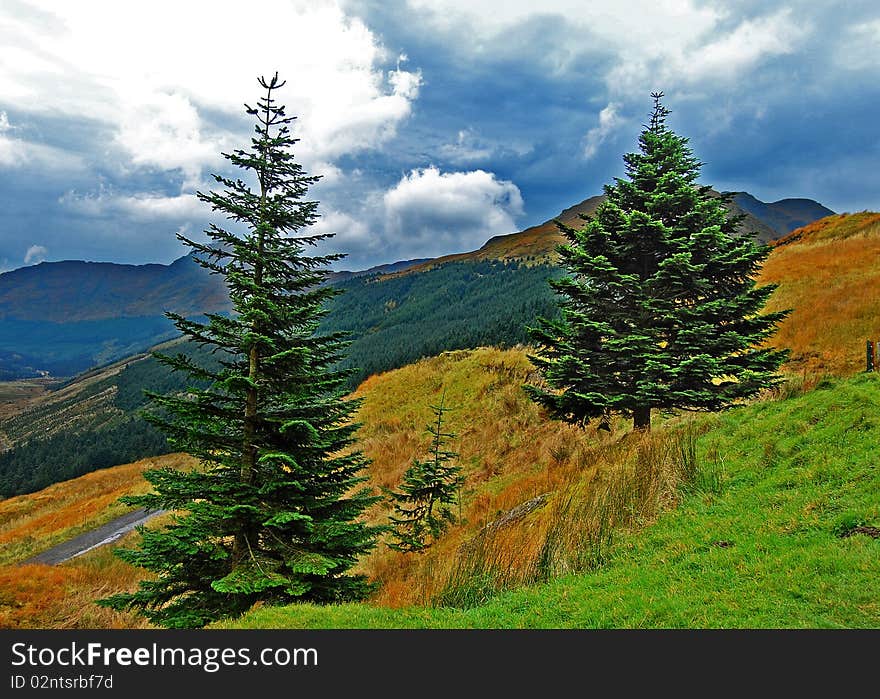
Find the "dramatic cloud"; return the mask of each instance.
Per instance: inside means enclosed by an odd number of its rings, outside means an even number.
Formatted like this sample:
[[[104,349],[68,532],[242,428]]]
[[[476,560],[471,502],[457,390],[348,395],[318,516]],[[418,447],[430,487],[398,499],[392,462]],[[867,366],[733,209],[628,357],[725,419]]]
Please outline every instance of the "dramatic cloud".
[[[300,139],[296,156],[310,173],[324,175],[324,184],[344,183],[346,174],[337,161],[383,148],[410,115],[422,82],[418,68],[408,69],[406,56],[388,52],[379,38],[360,18],[347,14],[335,0],[269,0],[260,4],[261,15],[273,18],[255,32],[253,7],[230,3],[214,4],[208,12],[199,4],[160,0],[144,5],[102,0],[86,3],[59,3],[48,0],[15,0],[0,11],[0,168],[16,168],[25,175],[12,189],[0,188],[0,204],[7,210],[7,227],[26,229],[33,222],[21,196],[41,197],[42,225],[60,240],[49,242],[54,254],[75,256],[78,235],[83,249],[93,249],[110,234],[86,223],[89,216],[117,224],[114,247],[105,251],[108,259],[126,258],[124,238],[131,235],[130,251],[141,250],[145,234],[159,242],[168,221],[199,230],[208,212],[191,194],[214,185],[207,177],[228,167],[220,154],[246,145],[253,132],[241,104],[255,103],[261,93],[255,77],[278,70],[287,83],[279,97],[297,118],[293,134]],[[165,260],[184,252],[173,238],[151,248]],[[55,188],[61,172],[69,172],[63,191]],[[0,234],[0,256],[11,253]],[[161,227],[145,231],[140,225],[152,222]],[[69,170],[85,170],[71,178]]]
[[[675,86],[681,92],[696,85],[741,81],[743,75],[773,57],[794,53],[799,42],[809,35],[811,29],[801,16],[796,18],[790,10],[785,9],[762,16],[743,20],[728,30],[707,33],[699,40],[688,42],[681,41],[659,46],[656,52],[621,55],[621,60],[607,76],[610,91],[616,94],[639,94],[664,86]]]
[[[47,248],[41,245],[31,245],[27,250],[24,259],[24,265],[36,264],[43,261],[48,252]]]
[[[0,167],[13,168],[27,167],[50,168],[54,170],[63,172],[81,168],[83,165],[79,157],[57,148],[38,143],[30,142],[16,136],[17,129],[11,124],[6,111],[0,111]]]
[[[138,221],[153,221],[159,219],[175,219],[188,218],[202,219],[210,214],[209,207],[198,200],[194,194],[184,194],[176,196],[166,196],[153,194],[122,195],[103,189],[96,193],[81,195],[72,190],[59,199],[67,208],[80,214],[99,217],[99,216],[124,215]]]
[[[11,39],[0,46],[0,86],[4,105],[39,116],[63,114],[97,120],[115,130],[115,144],[129,157],[129,165],[181,171],[185,186],[195,184],[206,166],[216,166],[220,150],[251,132],[242,117],[241,100],[258,96],[255,77],[277,67],[289,82],[284,97],[292,113],[299,115],[298,134],[304,139],[300,156],[310,162],[331,161],[343,154],[380,147],[408,115],[421,83],[418,71],[382,67],[392,60],[372,32],[357,18],[348,17],[335,2],[265,2],[260,12],[273,18],[257,32],[237,30],[253,26],[254,14],[250,6],[227,3],[212,6],[210,13],[196,4],[164,0],[141,5],[104,0],[88,3],[62,3],[34,0],[18,4],[19,12],[2,12],[0,30]],[[224,36],[234,31],[235,60],[224,60]]]
[[[435,166],[409,172],[383,197],[386,231],[396,248],[412,256],[434,256],[456,250],[466,250],[478,247],[491,236],[517,231],[516,218],[523,214],[523,199],[517,186],[512,182],[498,180],[494,174],[481,170],[462,172],[441,173]]]
[[[537,16],[550,16],[590,33],[605,44],[647,53],[663,47],[681,43],[683,36],[701,35],[715,27],[725,11],[706,4],[697,4],[689,0],[629,0],[625,3],[608,0],[595,0],[587,4],[580,0],[546,0],[538,5],[531,0],[444,0],[442,10],[434,0],[408,0],[407,4],[415,8],[430,11],[434,22],[441,25],[457,25],[464,16],[471,31],[484,39],[496,36],[517,24],[530,21]],[[567,49],[577,49],[578,45],[574,44]]]
[[[246,145],[253,130],[241,107],[260,96],[254,77],[277,70],[289,81],[279,96],[295,116],[296,156],[309,173],[324,176],[308,196],[321,202],[317,232],[335,232],[326,250],[350,253],[343,265],[351,269],[401,259],[477,248],[489,237],[547,220],[622,174],[622,154],[635,149],[638,132],[651,110],[650,91],[664,90],[672,128],[687,137],[704,166],[702,180],[721,189],[747,190],[764,200],[810,196],[839,211],[880,208],[876,115],[880,97],[880,24],[875,3],[864,0],[841,4],[789,0],[773,2],[704,0],[544,0],[309,0],[264,0],[258,32],[252,5],[158,0],[148,4],[97,0],[63,3],[52,0],[4,0],[0,14],[0,260],[18,261],[36,238],[53,259],[83,258],[130,262],[169,261],[186,252],[173,237],[178,229],[199,237],[212,213],[192,195],[215,186],[208,173],[231,174],[220,154]]]

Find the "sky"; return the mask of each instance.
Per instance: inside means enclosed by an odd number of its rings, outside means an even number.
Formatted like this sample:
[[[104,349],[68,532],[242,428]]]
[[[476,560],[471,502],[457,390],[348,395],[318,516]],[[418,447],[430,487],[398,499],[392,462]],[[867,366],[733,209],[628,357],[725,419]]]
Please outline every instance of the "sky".
[[[313,232],[334,233],[323,251],[347,253],[339,269],[363,269],[376,264],[476,249],[488,239],[548,220],[623,175],[622,154],[633,150],[651,109],[651,91],[664,91],[671,129],[687,137],[703,168],[701,181],[723,191],[747,191],[765,202],[788,197],[810,197],[838,212],[880,209],[880,6],[876,2],[639,0],[285,0],[220,1],[2,0],[0,21],[0,272],[46,261],[77,259],[135,264],[171,262],[187,252],[174,234],[203,239],[203,229],[217,218],[195,195],[216,187],[211,174],[234,174],[221,154],[248,144],[254,127],[243,106],[260,98],[257,76],[278,73],[287,81],[278,98],[295,115],[296,159],[320,180],[308,195],[321,203]]]

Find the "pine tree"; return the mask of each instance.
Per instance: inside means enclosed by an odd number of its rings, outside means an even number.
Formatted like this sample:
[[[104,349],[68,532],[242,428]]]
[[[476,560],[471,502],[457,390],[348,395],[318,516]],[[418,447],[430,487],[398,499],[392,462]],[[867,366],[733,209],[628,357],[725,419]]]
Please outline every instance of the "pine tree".
[[[438,539],[450,524],[455,523],[455,517],[450,506],[457,502],[459,490],[464,481],[459,465],[450,463],[459,455],[455,452],[447,450],[443,444],[455,437],[455,433],[443,431],[443,416],[450,408],[445,407],[445,392],[439,404],[431,407],[435,416],[435,422],[426,426],[426,431],[432,435],[430,460],[424,461],[415,459],[404,475],[399,492],[391,492],[395,514],[391,516],[393,542],[388,544],[393,549],[405,552],[422,552]]]
[[[146,417],[160,428],[176,448],[196,456],[203,466],[190,472],[157,469],[145,473],[155,492],[124,499],[128,504],[177,512],[165,529],[143,530],[140,548],[119,551],[120,558],[157,574],[132,593],[115,595],[99,603],[118,609],[134,608],[155,623],[169,627],[199,627],[220,618],[241,614],[258,601],[282,605],[298,601],[329,602],[361,598],[371,589],[363,576],[348,573],[358,556],[373,548],[377,531],[357,519],[375,500],[361,484],[366,460],[353,446],[355,401],[342,398],[348,373],[334,368],[346,343],[342,334],[318,335],[316,331],[328,300],[338,292],[326,284],[330,264],[343,255],[308,256],[305,251],[330,236],[308,235],[305,230],[316,220],[317,203],[303,198],[314,181],[294,160],[289,126],[292,122],[272,94],[285,84],[274,78],[258,80],[265,91],[255,108],[244,105],[256,122],[250,148],[223,155],[254,181],[254,188],[243,180],[214,175],[222,189],[197,196],[234,224],[227,229],[213,224],[206,230],[211,242],[201,244],[180,236],[202,266],[225,277],[233,307],[232,315],[211,314],[204,323],[169,314],[185,337],[211,350],[219,361],[209,367],[184,354],[157,357],[174,370],[186,372],[194,384],[185,394],[153,395],[154,406]]]
[[[551,388],[526,387],[531,396],[558,418],[581,426],[597,418],[606,429],[613,413],[632,416],[635,429],[650,429],[651,409],[720,410],[780,381],[776,371],[788,353],[761,346],[788,312],[760,313],[775,285],[755,286],[755,276],[771,249],[736,231],[743,218],[729,214],[724,201],[697,184],[701,167],[687,141],[666,127],[667,109],[661,104],[662,93],[653,93],[654,106],[650,121],[639,136],[639,152],[624,155],[626,177],[604,188],[606,199],[579,231],[558,223],[568,242],[558,248],[567,275],[550,283],[560,296],[561,319],[554,321],[541,320],[530,334],[542,349],[531,358]]]

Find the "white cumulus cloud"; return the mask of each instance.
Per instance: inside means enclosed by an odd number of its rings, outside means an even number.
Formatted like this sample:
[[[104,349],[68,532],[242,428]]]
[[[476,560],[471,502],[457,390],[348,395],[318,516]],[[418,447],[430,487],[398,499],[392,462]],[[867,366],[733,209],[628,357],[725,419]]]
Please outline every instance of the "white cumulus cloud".
[[[383,196],[385,234],[404,256],[435,256],[453,252],[470,250],[480,246],[491,236],[517,231],[516,218],[523,214],[523,199],[519,189],[513,182],[498,179],[494,173],[481,170],[443,173],[435,166],[411,171]]]
[[[243,117],[242,102],[255,103],[261,93],[255,78],[278,71],[289,82],[277,97],[298,120],[294,134],[302,139],[297,156],[308,167],[333,162],[342,155],[381,147],[410,113],[421,83],[420,71],[400,68],[403,57],[389,54],[377,36],[359,19],[348,15],[336,0],[263,0],[259,14],[271,18],[254,31],[254,8],[246,3],[213,3],[209,11],[203,4],[164,0],[143,4],[103,0],[63,3],[52,0],[20,0],[13,9],[0,11],[0,106],[15,107],[19,112],[94,120],[112,129],[116,150],[105,150],[105,157],[127,157],[122,166],[180,171],[185,190],[193,188],[206,170],[218,165],[220,150],[239,146],[252,134],[250,121]]]
[[[221,158],[218,140],[224,140],[221,135],[206,139],[201,126],[201,120],[197,110],[188,97],[179,93],[159,93],[145,94],[125,105],[123,118],[116,133],[116,141],[130,156],[132,165],[150,167],[158,169],[179,169],[184,175],[184,188],[194,188],[200,181],[203,166],[219,164]]]

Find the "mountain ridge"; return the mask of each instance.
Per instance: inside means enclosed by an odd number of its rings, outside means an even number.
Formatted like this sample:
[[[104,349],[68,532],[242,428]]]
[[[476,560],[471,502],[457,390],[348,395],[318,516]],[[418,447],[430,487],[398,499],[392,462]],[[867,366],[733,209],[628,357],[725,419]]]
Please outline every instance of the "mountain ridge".
[[[590,197],[561,211],[555,218],[517,232],[492,237],[481,247],[475,251],[451,254],[432,259],[397,273],[408,274],[420,272],[451,262],[484,260],[489,258],[549,262],[554,260],[556,245],[566,242],[555,222],[558,221],[570,227],[579,227],[585,216],[591,216],[605,199],[605,194]],[[743,217],[739,232],[753,234],[761,243],[767,243],[786,235],[796,228],[812,221],[836,213],[811,199],[785,199],[769,204],[762,202],[747,192],[728,192],[722,193],[712,190],[714,196],[729,196],[729,208],[733,214]],[[816,212],[815,218],[809,218],[809,212]],[[800,224],[801,217],[809,219]]]

